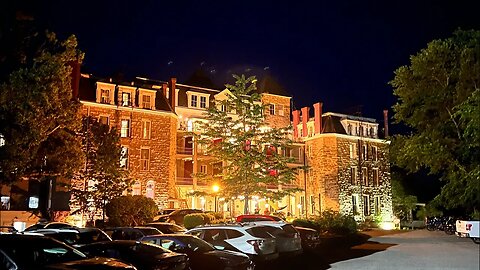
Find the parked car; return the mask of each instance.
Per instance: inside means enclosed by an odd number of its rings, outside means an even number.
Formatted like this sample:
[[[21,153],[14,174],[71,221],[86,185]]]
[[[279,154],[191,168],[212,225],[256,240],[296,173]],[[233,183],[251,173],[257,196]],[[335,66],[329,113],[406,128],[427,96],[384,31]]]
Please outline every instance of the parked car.
[[[302,249],[307,250],[312,250],[316,248],[320,245],[321,240],[320,239],[320,234],[314,229],[296,226],[292,225],[300,234],[302,245]],[[240,215],[236,217],[236,222],[254,222],[258,223],[264,221],[270,221],[283,222],[285,221],[276,216],[269,215],[251,214],[246,215]]]
[[[242,225],[238,224],[234,224],[230,225],[217,225],[198,227],[187,231],[186,233],[196,236],[208,242],[218,249],[231,250],[241,252],[249,256],[254,261],[267,261],[276,259],[279,255],[276,249],[276,241],[274,237],[266,233],[260,233],[257,225],[251,224]]]
[[[146,236],[141,238],[140,241],[151,243],[161,246],[175,252],[186,253],[190,260],[190,265],[193,270],[209,269],[214,270],[254,270],[254,264],[247,255],[239,252],[222,250],[217,250],[209,243],[195,236],[186,234],[166,234],[162,235]]]
[[[456,223],[456,235],[460,237],[466,237],[471,238],[474,243],[479,244],[480,244],[480,221],[476,221],[470,220],[471,221],[463,220],[457,220]]]
[[[40,229],[52,229],[71,228],[78,228],[68,223],[62,222],[40,222],[38,223],[26,228],[25,231],[32,231]]]
[[[284,220],[276,216],[269,215],[253,214],[243,214],[245,215],[240,215],[236,217],[236,222],[247,222],[266,221],[284,221]]]
[[[155,221],[163,222],[174,223],[178,225],[183,225],[184,219],[185,216],[189,214],[198,213],[203,213],[203,211],[198,209],[179,209],[169,213],[171,214],[163,215],[159,216],[157,220]]]
[[[300,235],[293,225],[288,223],[283,222],[269,221],[259,221],[255,223],[257,225],[253,231],[257,237],[267,237],[267,235],[273,236],[276,240],[276,244],[277,250],[281,255],[297,255],[303,252]]]
[[[33,231],[55,239],[74,247],[78,247],[86,244],[95,243],[93,242],[113,241],[106,233],[101,230],[97,228],[67,228],[65,229],[41,229]]]
[[[130,240],[114,240],[116,241],[95,243],[83,246],[79,248],[81,251],[90,256],[105,256],[118,259],[132,264],[139,269],[146,270],[155,270],[159,269],[166,270],[178,270],[189,269],[189,259],[187,255],[173,252],[157,245]]]
[[[295,226],[294,226],[297,231],[299,232],[301,240],[302,245],[302,249],[305,251],[312,251],[319,247],[321,243],[321,239],[320,234],[317,230],[310,228]]]
[[[54,239],[41,235],[26,233],[13,234],[0,234],[0,269],[18,270],[29,269],[93,269],[137,269],[131,265],[112,258],[89,258],[81,252],[69,246]]]
[[[148,223],[143,226],[153,227],[165,234],[175,234],[182,233],[186,232],[186,229],[183,227],[173,223],[161,222],[151,222],[153,223]]]
[[[162,234],[162,232],[157,229],[153,227],[144,227],[138,226],[140,227],[113,227],[104,229],[105,233],[106,233],[114,240],[136,240],[142,237],[147,235],[151,235]]]

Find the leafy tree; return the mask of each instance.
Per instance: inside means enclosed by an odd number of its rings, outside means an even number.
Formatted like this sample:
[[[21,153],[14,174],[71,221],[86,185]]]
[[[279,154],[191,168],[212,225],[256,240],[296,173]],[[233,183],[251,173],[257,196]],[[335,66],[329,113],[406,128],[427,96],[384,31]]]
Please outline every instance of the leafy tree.
[[[154,217],[158,212],[158,208],[153,200],[144,196],[138,195],[133,196],[123,196],[117,197],[113,199],[107,204],[106,209],[106,213],[109,218],[109,226],[135,226],[147,223],[152,221]]]
[[[44,175],[70,177],[82,166],[82,156],[80,140],[76,135],[80,123],[78,115],[80,103],[72,98],[71,77],[71,62],[83,61],[83,54],[77,50],[77,40],[73,35],[64,41],[59,41],[53,33],[47,32],[43,34],[38,33],[24,38],[30,42],[23,42],[24,46],[28,53],[21,54],[15,66],[9,61],[9,67],[16,66],[4,81],[0,82],[0,133],[4,141],[4,145],[0,147],[0,183],[12,183],[24,177],[42,180]]]
[[[249,77],[233,75],[236,80],[234,85],[225,85],[230,94],[223,100],[218,101],[214,106],[210,106],[205,116],[207,121],[201,127],[203,131],[199,142],[207,146],[207,152],[216,158],[215,162],[222,161],[221,193],[227,198],[245,196],[245,212],[248,212],[248,199],[252,196],[266,197],[270,199],[279,199],[290,193],[297,191],[297,189],[271,189],[283,184],[290,184],[296,177],[296,170],[287,166],[291,159],[282,155],[280,151],[287,148],[291,143],[287,136],[290,128],[269,128],[265,122],[264,111],[260,95],[256,92],[255,77]]]
[[[393,208],[395,216],[405,220],[413,218],[410,214],[412,210],[416,208],[417,201],[417,197],[412,195],[407,194],[402,184],[402,179],[400,173],[392,173],[391,182],[392,180],[392,196]]]
[[[392,143],[393,160],[397,165],[406,169],[411,172],[416,172],[423,168],[428,169],[430,173],[441,175],[445,184],[435,200],[448,209],[462,208],[472,213],[480,203],[479,181],[480,173],[479,93],[480,77],[480,31],[465,31],[457,30],[451,38],[443,40],[435,40],[429,43],[427,47],[411,58],[410,65],[398,68],[395,72],[395,78],[390,82],[398,99],[398,103],[393,106],[396,122],[403,123],[412,129],[411,134],[395,136]]]
[[[78,207],[77,211],[89,214],[91,221],[101,209],[104,220],[105,216],[105,207],[109,200],[121,196],[124,191],[131,185],[131,181],[127,177],[127,171],[120,167],[121,150],[119,134],[115,128],[111,128],[107,125],[101,123],[91,116],[85,116],[82,121],[83,125],[83,133],[82,137],[83,145],[83,150],[86,156],[86,162],[84,171],[75,177],[81,184],[83,179],[83,185],[74,186],[72,190],[75,203]]]

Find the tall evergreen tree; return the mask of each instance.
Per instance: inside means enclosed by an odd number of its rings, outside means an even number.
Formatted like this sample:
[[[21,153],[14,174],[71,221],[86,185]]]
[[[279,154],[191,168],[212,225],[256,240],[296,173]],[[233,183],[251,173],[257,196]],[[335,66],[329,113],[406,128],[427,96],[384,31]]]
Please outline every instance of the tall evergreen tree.
[[[90,220],[94,219],[95,215],[101,213],[104,220],[106,204],[111,200],[122,195],[122,194],[131,184],[126,170],[120,167],[121,150],[119,134],[117,130],[99,122],[94,117],[86,116],[82,119],[83,127],[82,144],[86,159],[85,167],[82,173],[76,176],[76,182],[79,183],[72,188],[74,203],[77,207],[76,211],[88,215]]]
[[[215,106],[210,106],[205,116],[206,122],[201,126],[202,132],[199,143],[207,146],[208,153],[216,158],[216,162],[222,161],[221,194],[227,198],[236,198],[243,195],[245,199],[245,212],[248,212],[248,200],[253,196],[265,197],[274,200],[279,199],[298,190],[284,187],[296,179],[296,170],[286,165],[292,160],[281,153],[290,146],[291,141],[288,137],[289,128],[271,128],[266,124],[264,113],[265,108],[261,102],[261,96],[256,92],[255,77],[249,77],[233,75],[236,80],[234,85],[226,84],[227,94],[225,99],[216,101]]]

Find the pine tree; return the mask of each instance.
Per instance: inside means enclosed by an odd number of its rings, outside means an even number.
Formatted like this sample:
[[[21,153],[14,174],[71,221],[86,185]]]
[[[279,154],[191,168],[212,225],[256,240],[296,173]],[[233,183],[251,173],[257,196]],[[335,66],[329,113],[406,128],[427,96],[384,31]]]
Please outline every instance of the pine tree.
[[[222,176],[220,182],[222,195],[227,198],[237,198],[244,195],[245,201],[245,213],[249,212],[248,205],[248,200],[253,196],[263,197],[274,200],[278,200],[289,194],[299,190],[295,188],[286,188],[282,186],[291,184],[296,177],[296,170],[287,166],[291,159],[280,153],[291,145],[291,141],[288,137],[289,128],[271,128],[266,124],[264,114],[265,107],[261,102],[261,96],[256,92],[255,77],[249,77],[233,75],[236,80],[234,85],[227,84],[227,97],[222,100],[217,100],[214,106],[210,106],[205,116],[206,122],[201,126],[202,132],[198,141],[206,146],[208,153],[217,159],[212,163],[222,162]]]

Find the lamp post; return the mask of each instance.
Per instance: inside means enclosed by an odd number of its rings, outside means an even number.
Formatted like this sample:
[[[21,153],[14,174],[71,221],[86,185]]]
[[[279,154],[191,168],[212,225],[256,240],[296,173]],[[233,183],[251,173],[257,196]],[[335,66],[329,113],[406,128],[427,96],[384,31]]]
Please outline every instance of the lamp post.
[[[217,212],[217,193],[219,190],[220,189],[218,185],[214,184],[212,187],[212,189],[215,195],[214,196],[215,207],[214,208],[215,212]]]

